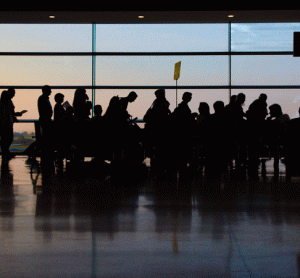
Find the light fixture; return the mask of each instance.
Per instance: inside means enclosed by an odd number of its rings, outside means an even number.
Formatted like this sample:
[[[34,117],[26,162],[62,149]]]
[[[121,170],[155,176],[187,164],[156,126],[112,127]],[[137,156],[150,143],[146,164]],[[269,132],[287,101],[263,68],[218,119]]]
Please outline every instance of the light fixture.
[[[56,17],[52,15],[50,16],[48,17],[50,18],[54,18]]]
[[[138,18],[144,18],[144,16],[138,16]]]
[[[233,15],[228,15],[228,17],[233,18],[235,16]]]

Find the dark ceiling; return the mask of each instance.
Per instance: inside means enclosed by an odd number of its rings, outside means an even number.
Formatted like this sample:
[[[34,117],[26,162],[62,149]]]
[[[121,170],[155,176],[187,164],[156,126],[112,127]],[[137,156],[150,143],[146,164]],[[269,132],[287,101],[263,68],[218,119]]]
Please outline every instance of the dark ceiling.
[[[206,23],[222,23],[231,21],[236,23],[259,22],[300,22],[300,9],[268,10],[223,10],[208,10],[186,11],[82,11],[78,10],[68,11],[59,11],[55,10],[43,11],[0,11],[0,22],[3,23]],[[227,17],[231,14],[235,16],[232,18]],[[55,16],[55,19],[49,18],[49,16]],[[144,18],[138,18],[138,16],[144,16]]]

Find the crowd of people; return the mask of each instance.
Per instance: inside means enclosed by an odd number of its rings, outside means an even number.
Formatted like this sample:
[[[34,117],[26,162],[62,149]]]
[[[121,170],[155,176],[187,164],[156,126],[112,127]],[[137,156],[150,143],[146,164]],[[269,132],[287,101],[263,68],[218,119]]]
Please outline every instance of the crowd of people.
[[[135,124],[127,110],[128,104],[134,102],[138,96],[134,91],[130,92],[127,97],[112,96],[104,115],[101,105],[94,105],[94,117],[91,116],[92,104],[87,95],[85,89],[80,88],[75,91],[72,105],[64,101],[64,95],[58,92],[54,97],[55,103],[54,110],[49,100],[52,91],[50,86],[46,85],[42,89],[42,93],[37,102],[39,118],[41,150],[46,157],[51,157],[55,149],[62,159],[71,146],[76,146],[78,150],[93,150],[93,156],[101,160],[109,160],[122,152],[126,146],[137,146],[142,142],[146,156],[151,158],[152,166],[164,168],[170,165],[179,168],[184,168],[188,164],[192,165],[198,157],[205,157],[205,162],[208,170],[210,165],[223,167],[227,162],[233,159],[241,163],[245,163],[247,149],[251,163],[257,163],[262,145],[266,142],[271,145],[283,144],[284,139],[290,119],[288,115],[283,113],[280,104],[273,104],[268,107],[266,94],[261,94],[249,107],[247,111],[242,110],[247,96],[243,93],[231,96],[230,101],[226,106],[223,101],[217,101],[213,104],[214,114],[206,102],[200,102],[197,114],[193,113],[189,107],[189,103],[192,99],[192,93],[186,91],[182,97],[182,102],[171,112],[170,103],[166,98],[164,89],[155,90],[155,99],[144,115],[145,128],[141,129]],[[22,116],[26,111],[15,112],[12,100],[15,94],[14,88],[2,92],[0,103],[1,145],[3,157],[9,157],[9,148],[13,139],[13,124],[18,116]],[[130,156],[134,157],[134,147]]]

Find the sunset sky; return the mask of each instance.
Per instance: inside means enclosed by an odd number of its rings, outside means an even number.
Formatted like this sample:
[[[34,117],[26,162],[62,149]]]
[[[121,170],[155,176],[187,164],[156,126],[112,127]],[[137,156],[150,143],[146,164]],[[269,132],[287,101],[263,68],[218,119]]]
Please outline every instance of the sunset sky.
[[[175,62],[181,61],[181,71],[178,85],[229,85],[229,56],[187,56],[180,55],[176,56],[96,56],[96,85],[126,85],[173,86],[177,84],[173,78]],[[96,52],[115,52],[215,52],[228,51],[228,24],[105,24],[96,26]],[[31,85],[75,85],[92,86],[92,58],[87,56],[0,56],[0,82],[2,86]],[[88,24],[22,24],[2,24],[0,28],[0,52],[92,52],[92,25]],[[300,59],[292,56],[262,56],[232,56],[231,85],[299,85]],[[300,31],[300,23],[285,23],[265,24],[232,24],[231,51],[293,51],[293,31]],[[245,110],[260,93],[268,93],[268,105],[278,103],[282,106],[283,112],[289,114],[290,118],[298,117],[298,109],[300,105],[300,93],[298,89],[248,90],[232,90],[232,95],[243,91],[246,95]],[[27,109],[22,119],[38,119],[37,102],[41,90],[18,89],[13,100],[17,111]],[[207,101],[213,114],[213,103],[218,100],[228,103],[229,89],[204,89],[202,90],[189,90],[193,95],[190,107],[193,112],[197,112],[200,101]],[[133,116],[141,119],[154,99],[154,90],[135,90],[139,97],[135,102],[129,105],[129,111]],[[131,90],[96,90],[96,104],[101,104],[104,112],[112,95],[126,96]],[[53,90],[50,100],[54,107],[54,95],[58,92],[65,94],[65,99],[72,103],[75,89]],[[171,104],[171,111],[176,107],[175,90],[168,89],[167,98]],[[178,103],[182,95],[187,90],[178,90]],[[15,130],[23,129],[21,124],[16,124]],[[87,91],[91,99],[91,90]]]

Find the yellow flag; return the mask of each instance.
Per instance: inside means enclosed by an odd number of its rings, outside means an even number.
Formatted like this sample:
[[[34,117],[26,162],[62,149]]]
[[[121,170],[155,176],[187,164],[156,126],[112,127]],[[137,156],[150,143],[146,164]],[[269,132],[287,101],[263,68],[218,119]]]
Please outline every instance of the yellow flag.
[[[180,61],[175,64],[174,75],[174,80],[178,80],[180,76],[180,73],[181,61]]]

